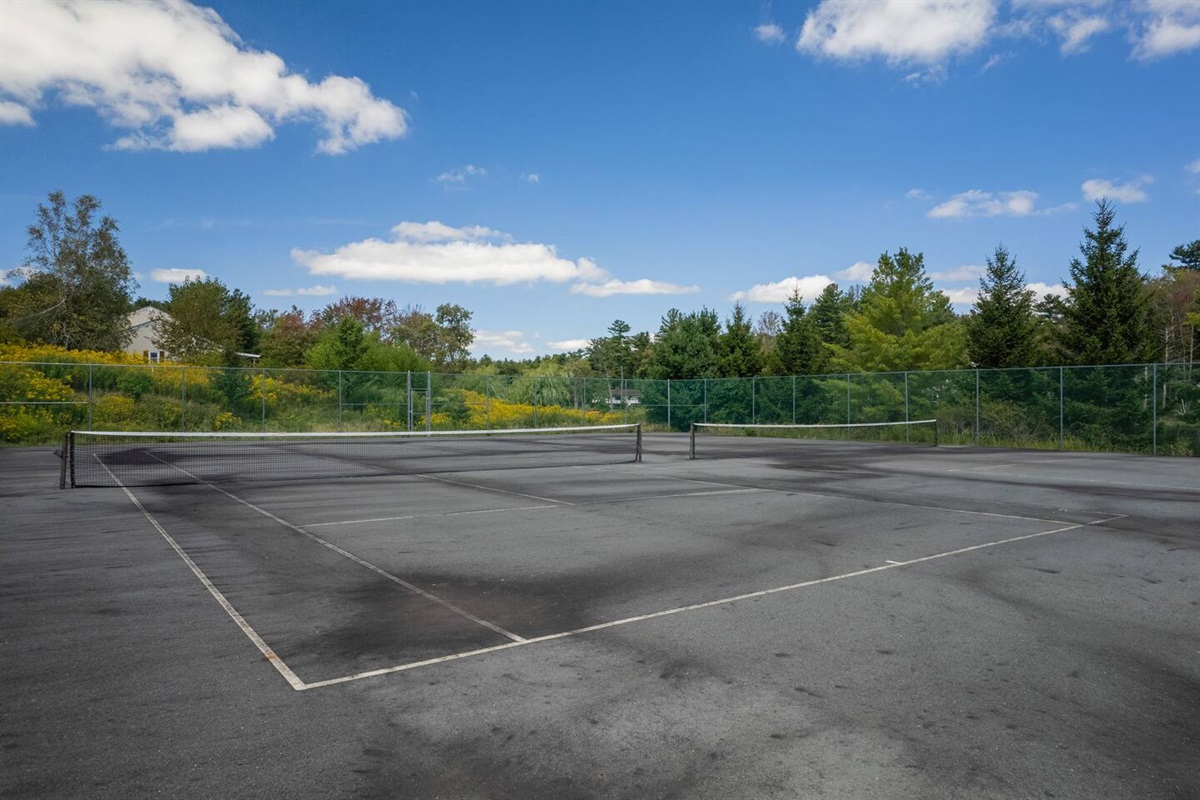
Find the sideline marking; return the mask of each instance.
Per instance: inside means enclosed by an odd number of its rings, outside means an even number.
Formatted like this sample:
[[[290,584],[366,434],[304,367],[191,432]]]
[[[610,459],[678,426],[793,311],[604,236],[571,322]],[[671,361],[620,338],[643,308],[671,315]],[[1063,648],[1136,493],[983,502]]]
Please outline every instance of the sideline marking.
[[[372,571],[384,578],[428,599],[467,619],[506,637],[516,643],[524,643],[526,639],[477,616],[377,566],[310,532],[299,526],[289,522],[211,483],[205,482],[183,469],[164,461],[162,462],[180,471],[204,485],[228,497],[287,528],[308,538],[315,542]],[[157,456],[147,451],[149,455],[161,461]]]
[[[463,481],[456,481],[429,474],[416,474],[416,477],[448,484],[476,489],[484,491],[526,498],[548,503],[553,503],[562,506],[572,506],[576,504],[567,501],[550,498],[475,484]]]
[[[266,643],[240,614],[175,540],[168,533],[152,514],[147,510],[129,488],[125,486],[97,456],[97,460],[138,509],[169,544],[201,582],[218,603],[259,650],[284,678],[294,690],[300,691],[309,688]]]
[[[959,555],[982,549],[1024,541],[1094,525],[1101,525],[1129,515],[1116,515],[1111,517],[1084,523],[1076,523],[1048,530],[965,547],[899,562],[890,562],[884,565],[842,574],[665,610],[528,639],[522,642],[514,642],[366,672],[316,682],[303,686],[305,690],[331,686],[505,650],[521,646],[542,643],[629,624],[791,591]]]
[[[383,522],[471,515],[499,513],[555,508],[560,507],[556,505],[536,505],[519,507],[460,511],[426,514],[416,514],[401,516],[328,522],[307,524],[300,526],[306,528]]]

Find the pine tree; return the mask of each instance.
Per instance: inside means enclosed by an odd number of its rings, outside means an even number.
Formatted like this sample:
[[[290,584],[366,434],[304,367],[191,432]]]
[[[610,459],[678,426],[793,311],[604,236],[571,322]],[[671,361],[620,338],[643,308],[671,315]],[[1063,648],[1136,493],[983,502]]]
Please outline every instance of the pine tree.
[[[1137,268],[1137,251],[1129,252],[1123,226],[1114,226],[1115,209],[1103,198],[1094,214],[1095,230],[1085,228],[1085,241],[1079,246],[1083,260],[1074,257],[1069,265],[1074,284],[1068,288],[1068,299],[1062,335],[1065,348],[1077,364],[1107,364],[1140,363],[1154,358],[1154,342],[1149,323],[1149,305],[1144,278]]]
[[[797,289],[785,304],[786,314],[781,331],[775,338],[774,346],[767,360],[767,371],[774,375],[803,375],[815,373],[823,351],[811,310],[807,312]]]
[[[731,318],[726,322],[726,329],[719,338],[718,373],[723,377],[749,377],[761,374],[763,365],[761,345],[753,332],[751,322],[747,317],[743,306],[739,302],[734,306]]]
[[[894,257],[885,252],[880,258],[868,286],[863,290],[857,310],[847,315],[845,321],[849,342],[847,347],[832,346],[836,366],[847,371],[863,372],[923,369],[948,369],[962,366],[966,360],[965,336],[945,294],[934,289],[924,270],[923,253],[912,254],[902,247]]]
[[[980,291],[967,325],[968,353],[974,365],[983,368],[998,368],[1031,366],[1035,363],[1037,354],[1037,321],[1034,315],[1034,293],[1025,288],[1025,276],[1003,245],[997,245],[993,255],[987,258],[987,271],[980,281]]]

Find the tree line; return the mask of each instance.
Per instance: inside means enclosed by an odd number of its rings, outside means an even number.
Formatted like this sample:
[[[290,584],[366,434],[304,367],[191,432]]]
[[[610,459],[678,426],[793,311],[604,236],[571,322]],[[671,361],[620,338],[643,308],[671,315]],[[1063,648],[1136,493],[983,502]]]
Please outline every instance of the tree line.
[[[723,323],[716,310],[667,311],[656,332],[636,332],[619,318],[582,350],[520,361],[471,358],[471,311],[445,302],[430,313],[415,305],[401,307],[392,299],[347,296],[314,312],[255,309],[248,295],[211,277],[170,285],[166,301],[139,299],[129,261],[117,238],[117,222],[100,214],[101,202],[88,194],[69,202],[62,192],[52,192],[28,228],[28,259],[0,291],[0,342],[43,342],[70,349],[121,350],[129,339],[128,313],[147,304],[165,311],[159,341],[172,358],[183,363],[238,366],[252,353],[264,367],[383,371],[426,370],[518,375],[601,375],[609,377],[673,379],[921,370],[1194,361],[1200,314],[1200,239],[1175,247],[1158,275],[1143,275],[1111,202],[1100,200],[1076,256],[1069,262],[1066,295],[1036,299],[1014,254],[999,244],[987,258],[976,301],[966,315],[955,314],[948,297],[926,275],[923,254],[903,247],[880,255],[870,280],[862,287],[830,284],[808,305],[798,294],[754,320],[736,303]]]

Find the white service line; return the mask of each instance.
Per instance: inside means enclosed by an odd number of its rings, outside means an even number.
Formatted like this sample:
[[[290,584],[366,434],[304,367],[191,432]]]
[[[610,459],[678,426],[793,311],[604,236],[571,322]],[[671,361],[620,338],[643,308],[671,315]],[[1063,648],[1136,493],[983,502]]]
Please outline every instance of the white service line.
[[[255,511],[290,530],[300,534],[390,581],[426,598],[463,617],[518,643],[525,642],[524,638],[477,616],[395,575],[296,525],[285,520],[270,512],[211,483],[205,482],[183,469],[173,465],[168,464],[204,485]],[[163,461],[148,451],[147,453],[158,460]]]
[[[559,508],[561,505],[548,505],[544,504],[531,506],[447,512],[432,514],[416,514],[401,516],[316,523],[305,524],[300,527],[307,528],[359,524],[408,520],[459,516],[513,512],[553,508]]]
[[[431,480],[451,485],[460,486],[501,494],[535,500],[547,503],[553,503],[562,506],[571,506],[575,504],[568,501],[560,500],[529,494],[475,484],[464,481],[457,481],[430,474],[416,474],[415,477]]]
[[[113,480],[192,571],[218,603],[259,650],[293,688],[298,691],[309,688],[265,642],[215,586],[205,574],[138,499],[111,471],[97,456],[97,460]]]
[[[307,684],[304,689],[320,688],[496,652],[526,645],[537,644],[644,621],[713,607],[848,579],[950,557],[988,548],[1029,540],[1088,526],[1102,525],[1128,515],[1116,515],[1111,517],[1084,523],[1077,523],[1048,530],[979,544],[899,562],[888,562],[883,565],[842,574],[650,613],[511,643],[459,653]]]

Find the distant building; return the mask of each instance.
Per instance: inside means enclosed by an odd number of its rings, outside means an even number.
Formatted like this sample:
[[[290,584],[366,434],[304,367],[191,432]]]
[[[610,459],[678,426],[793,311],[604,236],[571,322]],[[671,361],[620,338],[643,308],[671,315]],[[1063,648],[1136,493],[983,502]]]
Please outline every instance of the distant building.
[[[159,342],[161,331],[160,323],[164,320],[171,320],[170,314],[152,306],[142,306],[128,316],[128,324],[132,334],[128,344],[125,348],[126,352],[141,356],[149,363],[160,363],[169,357]]]

